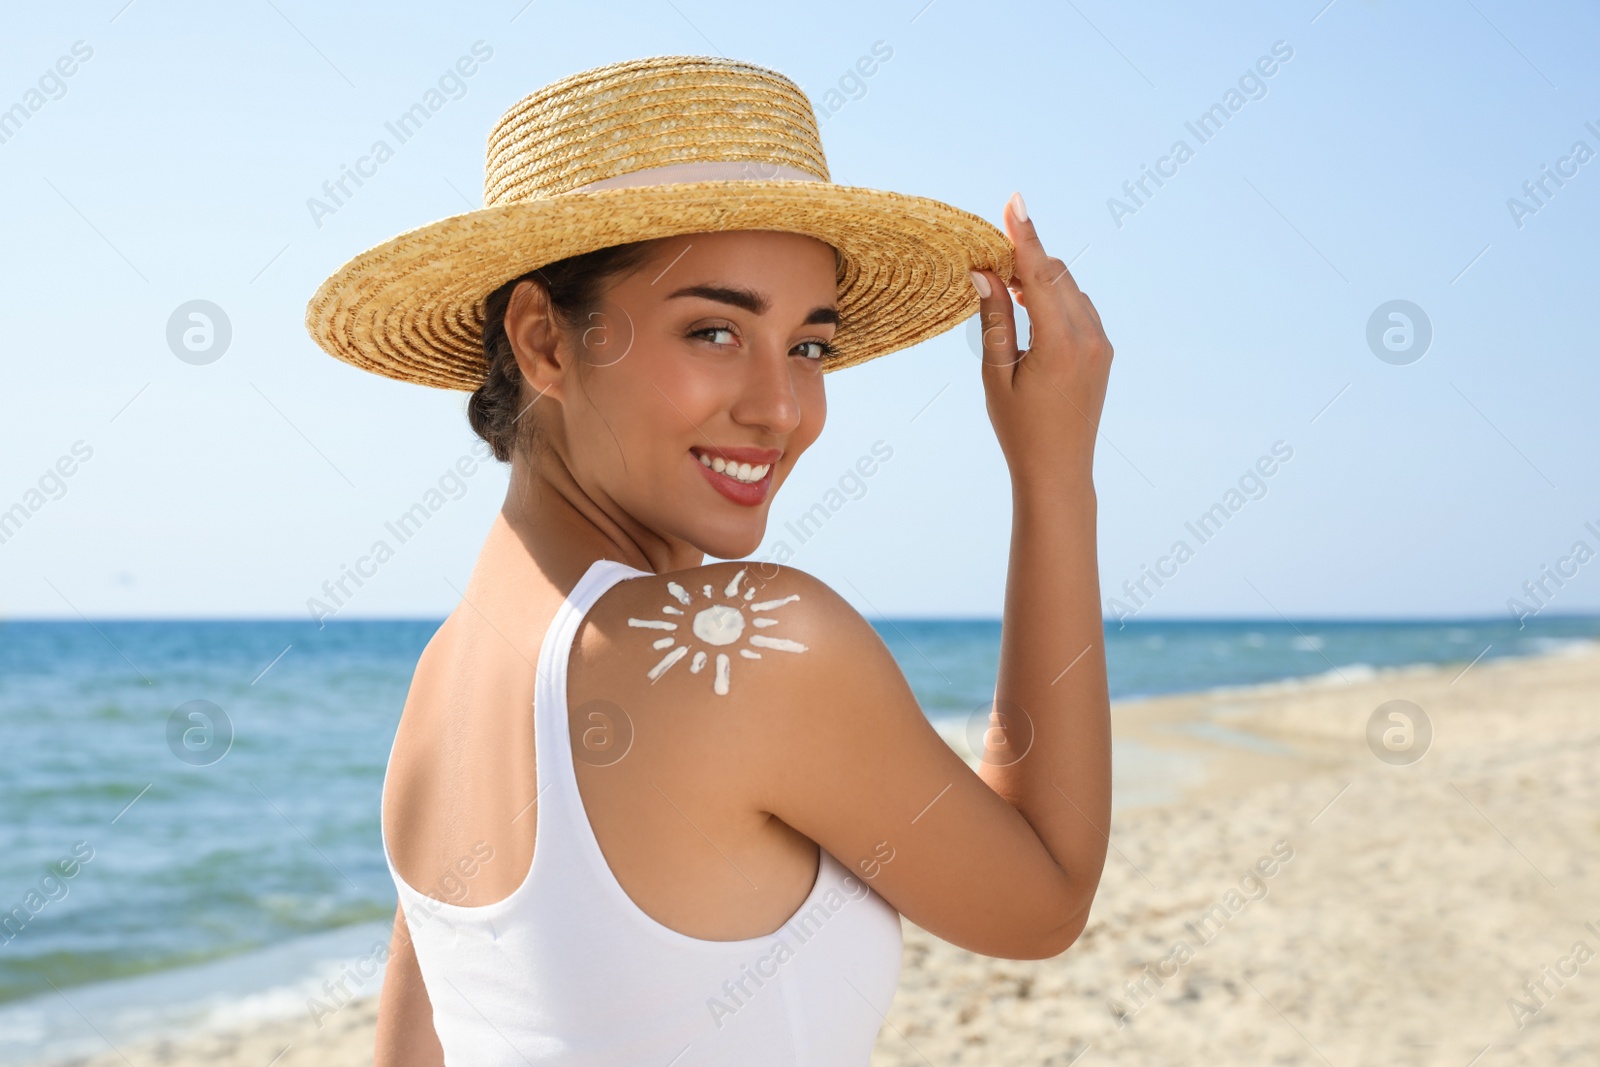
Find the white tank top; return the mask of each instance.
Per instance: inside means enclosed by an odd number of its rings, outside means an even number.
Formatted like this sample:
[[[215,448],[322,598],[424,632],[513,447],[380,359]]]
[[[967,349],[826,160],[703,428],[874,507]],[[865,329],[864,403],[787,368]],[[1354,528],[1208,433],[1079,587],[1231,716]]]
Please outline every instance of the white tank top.
[[[524,881],[504,900],[474,908],[450,904],[418,892],[401,880],[384,839],[384,852],[412,938],[447,1067],[524,1067],[529,1064],[784,1067],[867,1067],[878,1031],[896,993],[903,937],[898,912],[820,846],[815,886],[795,914],[770,935],[734,941],[703,940],[669,929],[643,912],[616,882],[592,831],[574,775],[566,701],[568,656],[581,620],[595,601],[618,581],[651,573],[604,558],[592,563],[559,609],[540,647],[534,713],[538,793],[533,863]]]

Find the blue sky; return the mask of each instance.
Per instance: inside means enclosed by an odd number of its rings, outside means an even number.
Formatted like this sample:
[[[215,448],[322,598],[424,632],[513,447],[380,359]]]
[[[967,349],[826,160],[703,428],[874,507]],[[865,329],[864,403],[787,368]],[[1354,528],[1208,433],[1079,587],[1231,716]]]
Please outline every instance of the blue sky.
[[[1600,551],[1599,313],[1600,162],[1573,150],[1600,152],[1600,12],[1573,3],[1530,9],[1499,0],[1401,5],[1345,0],[1200,10],[1189,4],[821,3],[767,8],[693,0],[582,4],[320,5],[297,0],[229,4],[113,0],[11,13],[0,46],[0,106],[31,109],[0,145],[6,240],[0,270],[6,388],[0,391],[0,510],[23,502],[29,515],[0,545],[0,613],[7,617],[294,616],[472,447],[461,395],[390,382],[327,358],[303,332],[302,309],[318,282],[352,255],[401,231],[480,204],[485,134],[507,106],[551,80],[597,64],[659,53],[725,54],[782,70],[831,112],[820,123],[835,181],[937,197],[995,221],[1012,189],[1022,189],[1046,243],[1094,298],[1117,349],[1098,456],[1102,580],[1108,601],[1146,574],[1139,616],[1493,616],[1549,567],[1568,572],[1547,611],[1600,611],[1600,561],[1575,558],[1576,541]],[[775,502],[764,559],[786,538],[796,565],[819,575],[870,615],[999,615],[1008,549],[1009,489],[965,329],[828,378],[830,424]],[[477,472],[352,600],[345,614],[441,616],[451,608],[503,493],[504,473],[492,465]],[[479,41],[492,53],[431,120],[334,213],[316,219],[306,204]],[[199,366],[176,359],[166,337],[173,311],[195,299],[221,307],[233,334],[221,359]],[[1421,308],[1433,336],[1420,360],[1388,363],[1368,345],[1368,319],[1395,299]],[[855,500],[827,493],[873,447],[891,452]],[[817,503],[844,500],[803,544],[784,526]],[[1203,142],[1187,126],[1217,103],[1229,118]],[[1219,503],[1229,518],[1203,541],[1187,525]],[[1132,200],[1123,190],[1148,168],[1170,175]],[[875,49],[892,54],[858,83],[850,71]]]

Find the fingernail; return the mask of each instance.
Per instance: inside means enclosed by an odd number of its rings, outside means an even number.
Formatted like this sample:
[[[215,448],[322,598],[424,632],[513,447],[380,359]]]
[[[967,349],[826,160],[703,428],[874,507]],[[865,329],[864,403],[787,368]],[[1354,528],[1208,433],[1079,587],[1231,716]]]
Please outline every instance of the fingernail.
[[[969,271],[974,286],[982,298],[988,299],[992,293],[991,286],[986,276],[977,271]]]
[[[1020,222],[1028,222],[1028,215],[1024,200],[1020,192],[1014,192],[1010,202],[1014,217]]]

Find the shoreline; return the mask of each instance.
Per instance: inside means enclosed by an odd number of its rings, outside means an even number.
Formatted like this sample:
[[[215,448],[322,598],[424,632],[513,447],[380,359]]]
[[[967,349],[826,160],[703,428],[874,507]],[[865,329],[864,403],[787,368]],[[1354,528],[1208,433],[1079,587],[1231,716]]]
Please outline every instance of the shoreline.
[[[1348,711],[1339,716],[1339,728],[1312,726],[1318,712],[1343,707],[1352,690],[1387,687],[1395,690],[1393,698],[1406,699],[1411,690],[1437,695],[1445,678],[1444,692],[1475,670],[1497,676],[1508,667],[1518,668],[1600,657],[1600,641],[1574,640],[1540,652],[1473,661],[1334,668],[1329,671],[1248,685],[1219,686],[1190,692],[1129,699],[1113,703],[1113,738],[1205,754],[1213,762],[1205,780],[1191,788],[1184,800],[1214,800],[1305,773],[1331,772],[1371,754]],[[1188,729],[1198,722],[1210,722],[1248,738],[1269,742],[1270,750],[1210,741]],[[1318,711],[1296,714],[1287,722],[1265,705],[1288,700],[1313,703]]]
[[[907,951],[901,989],[888,1021],[881,1035],[875,1064],[921,1063],[917,1049],[937,1062],[1039,1062],[1037,1039],[1057,1026],[1043,1021],[1058,983],[1088,1044],[1104,1049],[1147,1031],[1141,1005],[1118,1025],[1104,1003],[1141,971],[1100,958],[1172,926],[1171,917],[1203,915],[1207,901],[1173,887],[1199,877],[1208,885],[1233,883],[1273,846],[1267,834],[1246,831],[1275,822],[1274,811],[1294,811],[1293,828],[1283,827],[1300,854],[1280,868],[1285,874],[1306,870],[1304,838],[1342,823],[1363,793],[1397,781],[1432,783],[1444,772],[1460,789],[1459,759],[1481,765],[1530,738],[1561,752],[1563,738],[1600,739],[1600,721],[1581,699],[1600,687],[1600,642],[1585,641],[1537,653],[1458,663],[1367,668],[1342,681],[1336,671],[1255,684],[1115,701],[1112,712],[1115,746],[1139,746],[1199,772],[1173,784],[1168,798],[1120,805],[1113,814],[1113,846],[1089,928],[1077,946],[1053,961],[1004,961],[972,956],[905,923]],[[376,994],[353,998],[319,1028],[303,1010],[266,1010],[256,1018],[120,1043],[120,1054],[101,1044],[102,1053],[9,1062],[55,1067],[99,1067],[130,1062],[254,1064],[370,1064]],[[1379,703],[1398,697],[1423,705],[1434,722],[1434,749],[1409,768],[1383,765],[1366,746],[1365,721]],[[1028,1009],[1007,1024],[1036,1057],[1012,1059],[978,1023],[995,1012],[969,1005],[949,1011],[979,974],[987,984],[1014,982],[1011,1009]],[[945,1059],[957,1046],[935,1053],[948,1033],[993,1059]],[[1480,707],[1506,701],[1539,704],[1537,720]],[[1256,923],[1273,908],[1263,902],[1240,914],[1234,926]],[[1163,848],[1152,845],[1186,827],[1185,841]],[[1220,882],[1207,876],[1237,859],[1237,870]],[[1100,1002],[1084,1010],[1085,984],[1096,987]],[[1142,908],[1137,898],[1175,895],[1176,899]],[[1150,1058],[1116,1062],[1167,1062],[1150,1049]],[[1459,797],[1443,796],[1477,819]],[[1152,764],[1156,778],[1168,773],[1164,765]],[[1507,1010],[1495,1002],[1487,1017]],[[1285,1062],[1322,1062],[1314,1056]]]

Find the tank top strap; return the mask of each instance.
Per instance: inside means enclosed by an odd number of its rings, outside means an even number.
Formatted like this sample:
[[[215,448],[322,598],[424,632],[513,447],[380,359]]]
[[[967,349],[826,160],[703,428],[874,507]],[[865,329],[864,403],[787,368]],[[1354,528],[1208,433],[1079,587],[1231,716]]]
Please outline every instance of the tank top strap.
[[[599,598],[620,581],[653,573],[614,560],[600,559],[593,562],[567,596],[551,622],[540,649],[534,704],[535,760],[538,789],[535,866],[541,853],[563,852],[590,831],[574,770],[567,700],[568,666],[573,643],[584,617]],[[623,724],[614,722],[603,707],[594,711],[594,729],[602,732],[623,729],[625,738],[632,735]]]

